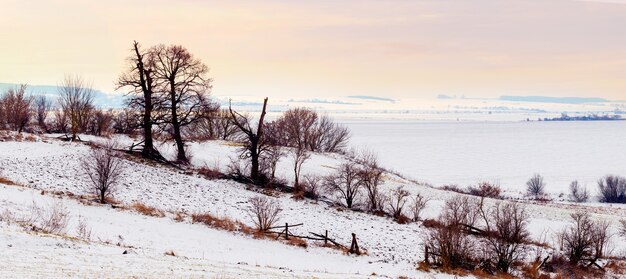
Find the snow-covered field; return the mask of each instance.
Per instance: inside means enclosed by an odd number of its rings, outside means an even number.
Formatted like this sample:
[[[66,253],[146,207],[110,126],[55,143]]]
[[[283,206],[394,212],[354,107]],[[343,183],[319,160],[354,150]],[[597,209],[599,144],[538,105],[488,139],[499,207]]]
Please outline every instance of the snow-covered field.
[[[535,172],[543,175],[547,184],[547,191],[554,194],[567,193],[570,181],[577,180],[595,193],[597,180],[608,174],[626,175],[623,159],[626,155],[626,121],[558,122],[454,122],[450,121],[436,122],[394,121],[349,121],[344,123],[352,132],[351,144],[355,146],[364,146],[377,151],[384,166],[397,171],[409,177],[438,186],[455,183],[463,188],[483,180],[499,183],[504,188],[516,192],[525,190],[525,183]]]
[[[356,233],[360,246],[367,250],[368,256],[352,256],[333,249],[319,247],[312,241],[306,249],[268,240],[255,239],[247,235],[216,230],[201,224],[192,224],[187,216],[181,223],[174,220],[174,213],[194,214],[206,212],[239,220],[249,225],[253,224],[246,213],[249,198],[263,194],[242,184],[226,180],[211,180],[183,171],[126,160],[127,170],[115,198],[123,204],[129,205],[137,201],[168,212],[163,218],[145,216],[134,212],[114,209],[109,206],[87,205],[67,197],[68,193],[79,195],[88,193],[85,187],[87,180],[79,168],[79,160],[90,148],[80,143],[69,143],[47,138],[34,142],[0,142],[0,175],[23,186],[0,185],[0,212],[26,217],[31,213],[33,203],[45,208],[60,203],[70,212],[70,223],[63,236],[44,235],[27,230],[5,220],[0,221],[0,269],[9,273],[1,273],[0,277],[164,277],[171,278],[204,277],[209,278],[273,278],[292,277],[315,278],[354,278],[379,276],[390,278],[405,276],[412,278],[446,278],[452,276],[436,273],[424,273],[416,270],[416,264],[422,260],[425,229],[421,224],[400,225],[389,218],[339,209],[327,202],[297,201],[285,193],[273,198],[282,204],[281,222],[305,223],[300,227],[293,228],[293,232],[301,235],[328,230],[331,237],[344,244],[349,244],[351,233]],[[548,204],[528,204],[527,209],[531,216],[529,227],[532,235],[536,240],[546,233],[550,242],[552,235],[564,226],[570,213],[580,209],[589,211],[598,219],[613,221],[612,231],[617,230],[617,221],[626,215],[626,210],[619,207],[601,207],[596,204],[582,205],[552,203]],[[228,142],[211,141],[191,144],[194,165],[226,169],[230,159],[238,155],[239,148]],[[415,183],[389,173],[382,188],[387,191],[401,185],[414,194],[419,193],[430,199],[423,218],[437,217],[444,202],[456,194]],[[303,166],[303,173],[325,174],[334,170],[346,158],[333,154],[316,154]],[[78,223],[82,217],[92,230],[90,241],[76,240]],[[286,157],[280,162],[278,175],[289,181],[293,179],[290,158]],[[406,164],[436,162],[436,158],[424,156],[407,161],[397,160]],[[614,252],[623,254],[626,246],[616,238]],[[161,145],[161,149],[167,157],[173,154],[170,145]],[[385,166],[391,161],[384,151],[380,155]],[[453,175],[462,169],[438,172]],[[163,255],[169,251],[175,252],[176,257]],[[356,140],[360,131],[352,126]],[[120,136],[119,142],[128,143],[128,139]],[[56,191],[64,192],[63,196],[52,195]],[[83,138],[98,141],[102,140],[86,136]],[[396,148],[401,143],[391,143]],[[398,164],[389,166],[397,169]]]

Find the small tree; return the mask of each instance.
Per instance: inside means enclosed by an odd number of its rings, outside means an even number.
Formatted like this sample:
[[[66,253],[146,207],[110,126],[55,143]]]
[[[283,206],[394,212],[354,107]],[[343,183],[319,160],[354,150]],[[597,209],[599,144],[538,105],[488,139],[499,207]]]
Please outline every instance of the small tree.
[[[78,134],[85,131],[94,108],[93,104],[94,98],[94,92],[84,81],[81,77],[66,76],[63,82],[58,88],[60,97],[59,98],[59,103],[63,111],[63,113],[69,122],[72,141],[78,139]]]
[[[571,225],[563,231],[557,236],[562,249],[566,254],[571,264],[576,265],[583,262],[589,266],[593,265],[600,259],[605,256],[605,253],[610,240],[609,223],[604,221],[593,221],[588,213],[584,212],[571,213]]]
[[[429,200],[423,196],[418,193],[414,196],[412,200],[412,204],[410,208],[411,214],[412,212],[412,220],[413,222],[417,222],[421,220],[421,213],[425,208]]]
[[[266,113],[267,104],[268,98],[265,97],[261,113],[258,123],[254,129],[252,126],[250,118],[239,113],[233,110],[231,105],[229,109],[232,123],[238,128],[242,135],[241,139],[245,144],[244,151],[241,157],[250,158],[251,162],[250,173],[250,177],[253,181],[258,182],[260,181],[263,175],[260,171],[260,157],[266,152],[270,142],[264,136],[264,120]]]
[[[125,170],[122,160],[117,156],[116,143],[111,140],[101,147],[94,147],[87,156],[81,160],[81,166],[84,172],[88,177],[90,182],[87,188],[90,192],[94,192],[98,197],[100,203],[104,204],[109,196],[111,196],[115,191],[117,185]]]
[[[362,186],[362,182],[359,177],[359,170],[354,163],[343,163],[335,173],[326,177],[324,183],[329,192],[338,194],[348,208],[352,208],[353,205],[360,192]]]
[[[0,103],[3,106],[2,110],[7,123],[11,129],[20,133],[27,127],[31,118],[32,114],[31,106],[33,102],[34,98],[26,95],[26,85],[22,85],[16,88],[10,88],[4,95]]]
[[[407,200],[410,195],[410,193],[401,186],[400,186],[392,191],[391,196],[388,204],[390,209],[390,213],[394,219],[399,220],[403,217],[403,210],[406,204]]]
[[[302,166],[310,157],[310,155],[304,147],[298,147],[292,149],[292,154],[294,162],[294,189],[296,189],[296,191],[300,191],[301,187],[299,179],[302,167]]]
[[[611,203],[626,203],[626,178],[620,176],[608,175],[598,181],[598,185],[600,197],[600,202]]]
[[[36,119],[38,124],[41,129],[47,132],[48,131],[48,127],[46,121],[49,113],[52,107],[52,103],[49,98],[43,95],[39,95],[41,96],[36,97],[34,103],[35,101],[36,113]]]
[[[317,199],[321,196],[322,180],[319,176],[313,175],[305,175],[304,178],[304,196],[313,199]]]
[[[254,223],[256,227],[259,232],[266,232],[279,221],[279,214],[282,209],[278,200],[274,199],[270,200],[271,199],[265,197],[257,196],[249,199],[250,206],[248,213],[250,217]]]
[[[501,271],[507,273],[512,264],[525,256],[524,243],[530,239],[528,229],[527,231],[528,215],[522,205],[515,203],[506,203],[504,204],[496,204],[485,219],[487,227],[487,236],[485,239],[488,254],[493,257],[496,263],[496,268]]]
[[[544,190],[545,186],[544,178],[539,174],[536,174],[526,182],[527,189],[527,193],[532,196],[536,198],[544,194]]]
[[[579,203],[583,202],[587,202],[589,198],[589,194],[588,193],[587,188],[579,184],[580,183],[576,180],[571,182],[570,186],[570,193],[569,197],[570,201]]]
[[[386,198],[384,196],[379,190],[379,186],[383,181],[384,170],[378,166],[377,158],[373,152],[362,151],[359,158],[363,166],[359,173],[360,179],[366,191],[369,210],[374,212],[383,210],[384,208],[380,205],[384,205],[386,201],[381,200]]]

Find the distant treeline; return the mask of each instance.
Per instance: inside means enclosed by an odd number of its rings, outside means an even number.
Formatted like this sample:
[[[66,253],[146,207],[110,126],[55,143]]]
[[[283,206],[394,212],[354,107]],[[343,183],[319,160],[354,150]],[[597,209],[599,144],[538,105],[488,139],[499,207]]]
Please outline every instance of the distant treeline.
[[[566,114],[562,114],[560,117],[539,119],[539,121],[605,121],[624,120],[621,116],[621,115],[614,114],[616,115],[606,115],[590,114],[583,116],[569,116]]]

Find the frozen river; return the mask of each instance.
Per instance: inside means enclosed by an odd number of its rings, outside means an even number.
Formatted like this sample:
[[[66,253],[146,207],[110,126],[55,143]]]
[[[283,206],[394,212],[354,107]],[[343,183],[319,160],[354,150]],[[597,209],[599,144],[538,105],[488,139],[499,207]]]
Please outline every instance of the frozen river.
[[[607,174],[626,175],[626,121],[562,122],[435,122],[379,121],[344,121],[352,133],[351,146],[366,147],[376,151],[382,164],[409,177],[438,186],[448,184],[467,186],[482,180],[497,182],[504,188],[523,191],[525,181],[535,173],[541,173],[545,178],[547,191],[554,193],[567,192],[570,181],[577,179],[589,188],[595,194],[597,180]]]

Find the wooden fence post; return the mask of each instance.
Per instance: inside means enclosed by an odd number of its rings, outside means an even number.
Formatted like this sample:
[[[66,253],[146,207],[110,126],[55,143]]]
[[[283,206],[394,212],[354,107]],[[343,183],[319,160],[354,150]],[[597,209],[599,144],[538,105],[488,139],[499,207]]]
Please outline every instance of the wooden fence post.
[[[351,245],[350,252],[351,253],[355,254],[360,255],[360,252],[356,238],[356,234],[354,233],[352,233],[352,241]]]
[[[328,230],[325,230],[325,233],[324,242],[326,246],[328,242]]]
[[[289,232],[288,227],[288,223],[285,223],[285,239],[288,240],[288,236]]]
[[[427,264],[429,264],[429,253],[428,249],[429,250],[428,246],[425,246],[425,250],[423,251],[425,251],[424,258],[425,256],[424,262]]]

